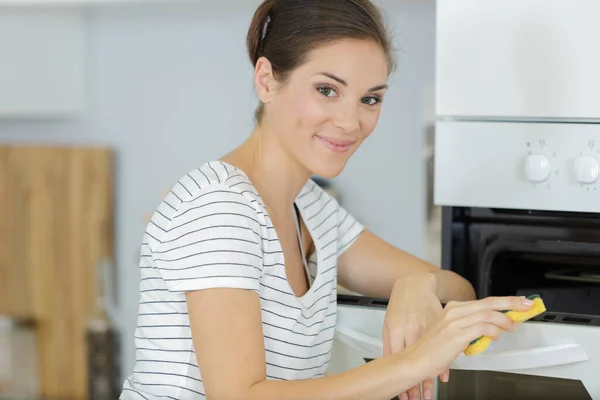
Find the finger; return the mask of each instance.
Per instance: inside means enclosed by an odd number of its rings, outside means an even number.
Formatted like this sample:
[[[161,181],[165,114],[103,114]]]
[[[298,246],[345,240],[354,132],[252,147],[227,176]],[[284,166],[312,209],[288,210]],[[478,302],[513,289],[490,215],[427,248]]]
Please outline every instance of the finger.
[[[534,301],[526,298],[527,297],[522,296],[521,298],[520,305],[515,305],[512,309],[512,310],[517,311],[526,311],[530,309],[534,304]]]
[[[446,310],[463,307],[474,302],[475,301],[451,301],[445,304],[444,310]]]
[[[469,327],[466,332],[467,334],[467,344],[476,339],[482,336],[487,336],[491,338],[495,338],[499,336],[501,331],[498,326],[485,323],[479,323]]]
[[[499,328],[504,331],[510,332],[514,332],[515,328],[515,323],[504,313],[496,311],[484,311],[482,317],[484,322],[488,323],[488,324],[497,326]]]
[[[421,398],[421,389],[420,384],[417,384],[417,385],[413,387],[408,390],[408,396],[410,400],[420,400]]]
[[[453,319],[459,318],[465,315],[471,314],[480,310],[485,309],[490,309],[489,300],[487,303],[483,300],[475,300],[471,301],[457,302],[453,301],[449,302],[443,310],[443,312],[447,317],[451,317]]]
[[[424,381],[423,380],[422,387],[423,399],[426,400],[431,400],[433,399],[434,391],[434,383],[433,379],[428,379]]]
[[[484,299],[471,302],[463,306],[452,308],[446,311],[446,317],[454,320],[459,319],[465,316],[474,314],[484,310],[502,311],[509,310],[521,310],[530,308],[531,300],[517,296],[509,296],[507,297],[488,297]]]
[[[530,309],[534,302],[524,297],[516,296],[507,296],[505,297],[489,297],[482,300],[478,302],[480,307],[496,310],[513,310],[524,311]]]
[[[446,383],[448,382],[449,378],[449,370],[447,370],[440,374],[440,381]]]
[[[468,327],[476,326],[491,325],[496,327],[499,333],[501,330],[513,332],[515,328],[514,324],[506,314],[501,312],[489,310],[484,310],[471,314],[470,314],[456,320],[457,327],[470,329]],[[493,339],[497,336],[489,336]]]

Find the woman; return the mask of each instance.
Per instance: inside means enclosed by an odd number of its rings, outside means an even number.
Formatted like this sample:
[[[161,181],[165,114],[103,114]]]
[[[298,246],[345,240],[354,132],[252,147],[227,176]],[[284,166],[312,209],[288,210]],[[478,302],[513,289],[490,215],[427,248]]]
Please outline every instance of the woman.
[[[247,46],[254,69],[254,84],[261,103],[256,113],[256,128],[245,143],[219,160],[208,162],[182,177],[159,206],[147,228],[141,254],[141,296],[136,341],[136,365],[123,390],[122,399],[255,399],[266,400],[311,399],[389,399],[397,395],[430,399],[433,395],[433,377],[448,378],[447,368],[469,343],[482,335],[496,337],[500,331],[514,329],[507,316],[494,310],[529,308],[520,298],[490,298],[474,302],[473,288],[461,277],[434,267],[395,248],[373,235],[309,178],[313,175],[336,177],[350,157],[376,127],[393,62],[390,43],[379,11],[367,0],[266,0],[256,11],[247,35]],[[324,376],[331,352],[336,316],[336,287],[338,282],[348,289],[371,296],[391,298],[384,329],[385,357],[336,376]],[[463,301],[449,304],[443,311],[440,302]]]

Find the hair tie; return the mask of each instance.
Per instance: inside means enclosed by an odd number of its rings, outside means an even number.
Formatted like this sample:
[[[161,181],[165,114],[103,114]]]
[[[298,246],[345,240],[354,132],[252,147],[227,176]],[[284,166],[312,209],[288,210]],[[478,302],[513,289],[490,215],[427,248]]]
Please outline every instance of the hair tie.
[[[262,34],[261,41],[264,40],[265,37],[267,32],[268,26],[271,20],[271,18],[270,14],[268,14],[264,24]]]

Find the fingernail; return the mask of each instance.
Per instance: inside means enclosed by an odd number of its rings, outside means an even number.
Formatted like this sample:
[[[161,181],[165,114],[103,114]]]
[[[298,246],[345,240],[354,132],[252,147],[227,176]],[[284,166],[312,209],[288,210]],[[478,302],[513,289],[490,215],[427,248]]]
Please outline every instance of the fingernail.
[[[423,394],[424,399],[427,400],[431,400],[432,398],[431,394],[431,390],[430,389],[426,389]]]
[[[531,300],[526,298],[523,298],[522,301],[525,306],[531,306],[535,303]]]
[[[407,394],[405,393],[403,393],[399,396],[400,400],[409,400]]]
[[[421,400],[420,397],[420,396],[415,395],[411,395],[410,398],[410,400]]]

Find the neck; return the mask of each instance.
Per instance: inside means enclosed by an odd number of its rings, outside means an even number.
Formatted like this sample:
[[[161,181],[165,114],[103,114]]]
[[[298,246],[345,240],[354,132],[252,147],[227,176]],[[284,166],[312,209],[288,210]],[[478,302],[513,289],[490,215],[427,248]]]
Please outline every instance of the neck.
[[[281,145],[274,134],[265,127],[257,127],[249,138],[238,150],[240,158],[245,168],[245,172],[250,178],[265,203],[272,213],[282,216],[288,214],[302,188],[311,177],[311,173],[286,151]]]

